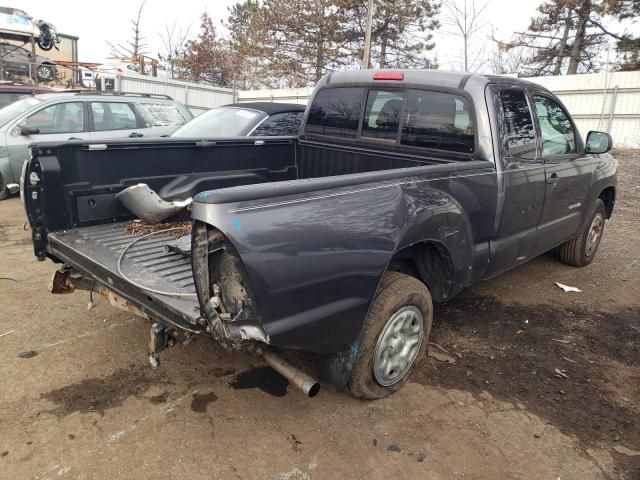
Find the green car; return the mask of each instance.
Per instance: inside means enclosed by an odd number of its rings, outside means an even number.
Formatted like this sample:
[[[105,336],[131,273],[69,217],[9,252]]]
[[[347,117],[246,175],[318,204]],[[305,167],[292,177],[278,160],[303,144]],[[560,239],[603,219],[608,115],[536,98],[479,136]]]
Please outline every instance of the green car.
[[[25,97],[0,109],[0,201],[19,191],[19,180],[23,164],[29,158],[28,145],[41,141],[94,140],[121,138],[159,137],[168,135],[193,118],[191,112],[183,105],[167,96],[145,94],[105,92],[62,92]]]

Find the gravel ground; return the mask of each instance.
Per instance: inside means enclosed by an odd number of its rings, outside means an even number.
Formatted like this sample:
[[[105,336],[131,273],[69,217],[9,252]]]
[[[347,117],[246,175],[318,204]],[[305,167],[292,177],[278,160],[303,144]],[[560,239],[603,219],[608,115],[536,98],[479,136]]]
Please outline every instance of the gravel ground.
[[[241,354],[229,354],[205,337],[162,353],[162,367],[152,371],[146,359],[147,323],[102,302],[87,312],[87,294],[50,295],[46,287],[55,265],[35,262],[18,198],[0,202],[0,336],[0,427],[0,479],[188,478],[193,479],[384,479],[388,478],[469,479],[639,479],[640,475],[640,409],[640,151],[620,151],[620,189],[613,219],[609,221],[596,261],[584,270],[561,265],[552,255],[543,256],[499,277],[470,288],[454,300],[437,308],[430,354],[417,367],[410,383],[392,398],[367,403],[325,388],[315,399],[307,399],[266,366]],[[563,293],[553,281],[580,287],[583,293]]]

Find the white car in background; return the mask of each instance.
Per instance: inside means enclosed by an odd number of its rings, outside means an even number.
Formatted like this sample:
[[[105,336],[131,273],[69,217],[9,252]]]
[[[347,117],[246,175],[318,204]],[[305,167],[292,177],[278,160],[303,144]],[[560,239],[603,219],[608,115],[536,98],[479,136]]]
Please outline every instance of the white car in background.
[[[40,29],[37,23],[32,16],[20,9],[9,7],[0,7],[0,30],[11,32],[24,35],[32,35],[36,37],[40,35]]]
[[[128,73],[139,73],[139,66],[133,63],[123,62],[109,62],[99,65],[95,70],[96,76],[101,74],[116,75],[125,75]]]

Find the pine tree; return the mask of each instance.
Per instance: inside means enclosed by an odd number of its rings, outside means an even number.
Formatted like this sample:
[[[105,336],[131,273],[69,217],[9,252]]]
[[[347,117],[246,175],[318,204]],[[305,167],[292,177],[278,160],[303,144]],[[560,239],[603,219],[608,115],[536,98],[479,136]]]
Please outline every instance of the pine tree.
[[[581,72],[595,72],[599,70],[597,58],[609,39],[621,41],[630,39],[628,35],[616,33],[604,24],[612,20],[631,17],[638,12],[638,0],[551,0],[542,4],[538,9],[539,15],[533,18],[527,32],[519,33],[512,41],[500,44],[503,49],[524,48],[529,50],[528,66],[524,70],[525,75],[558,75],[563,73],[574,74]]]
[[[346,23],[347,19],[346,10],[343,4],[330,0],[266,0],[264,6],[265,33],[267,42],[264,52],[268,57],[268,68],[272,75],[295,87],[308,85],[317,82],[325,73],[341,68],[346,64],[351,53],[346,49],[347,41]]]
[[[251,0],[244,0],[231,9],[226,25],[230,32],[232,48],[239,53],[242,82],[250,88],[286,86],[295,87],[312,85],[328,72],[340,69],[360,67],[363,50],[367,0]],[[372,55],[374,62],[382,68],[434,68],[437,64],[428,54],[434,45],[432,41],[432,31],[437,28],[437,4],[431,0],[375,0],[375,12],[372,33]]]
[[[265,39],[267,38],[264,10],[258,0],[244,0],[229,7],[229,16],[224,24],[230,35],[230,46],[237,56],[237,76],[239,87],[246,90],[267,86],[271,86],[272,81],[269,77],[267,66]]]
[[[381,68],[433,68],[437,62],[428,54],[435,46],[432,40],[432,32],[440,26],[436,16],[439,11],[439,4],[430,0],[375,0],[372,30],[372,42],[371,49],[373,62]],[[344,3],[349,20],[348,24],[351,47],[359,52],[358,59],[362,56],[365,26],[367,15],[367,2],[363,0],[345,0]]]
[[[621,60],[620,65],[620,69],[624,71],[636,70],[640,70],[640,35],[634,37],[630,34],[626,34],[617,40],[616,47],[619,56]],[[605,8],[607,13],[620,20],[624,20],[630,18],[635,19],[640,17],[640,1],[636,0],[607,0]]]
[[[235,55],[230,49],[228,43],[218,37],[216,29],[210,16],[205,12],[201,17],[200,33],[196,39],[187,42],[184,56],[180,63],[180,67],[184,70],[187,77],[194,81],[200,81],[216,85],[229,87],[233,85],[236,73],[236,60]]]

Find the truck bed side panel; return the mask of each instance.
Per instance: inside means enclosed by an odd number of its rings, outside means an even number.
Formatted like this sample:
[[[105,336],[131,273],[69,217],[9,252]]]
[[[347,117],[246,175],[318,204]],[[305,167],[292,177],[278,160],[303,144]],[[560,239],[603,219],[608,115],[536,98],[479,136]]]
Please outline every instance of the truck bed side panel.
[[[489,162],[475,162],[467,164],[450,164],[446,173],[406,176],[412,170],[388,171],[390,179],[385,181],[314,191],[311,183],[309,192],[234,203],[215,203],[216,192],[208,192],[196,198],[191,218],[209,223],[224,233],[234,245],[248,273],[264,327],[273,344],[319,352],[337,351],[353,343],[358,335],[381,276],[394,253],[411,244],[427,241],[437,242],[450,251],[456,278],[454,282],[460,289],[474,273],[470,270],[477,244],[486,244],[492,227],[495,208],[495,171]],[[229,199],[229,188],[220,193],[220,198]],[[246,189],[240,189],[239,196],[246,195]]]

